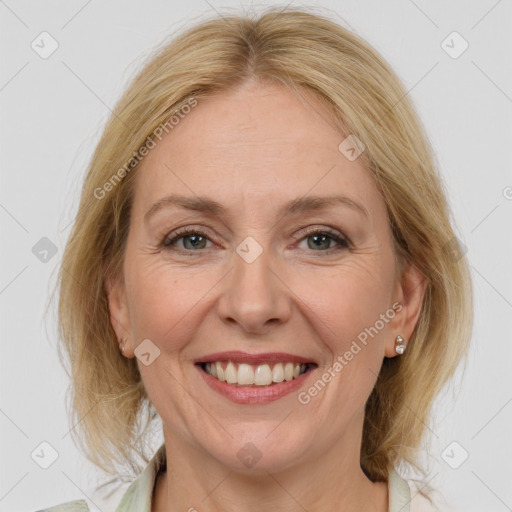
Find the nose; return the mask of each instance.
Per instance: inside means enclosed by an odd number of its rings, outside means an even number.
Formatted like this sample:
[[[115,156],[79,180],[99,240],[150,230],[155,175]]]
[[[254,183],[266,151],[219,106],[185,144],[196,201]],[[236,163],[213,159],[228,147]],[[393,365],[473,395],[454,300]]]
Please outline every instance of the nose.
[[[276,265],[270,258],[270,251],[264,249],[262,253],[253,261],[249,263],[235,252],[233,257],[234,267],[224,284],[225,288],[218,300],[218,313],[224,322],[237,323],[247,332],[264,334],[269,328],[275,328],[278,324],[286,322],[290,318],[291,310],[291,292],[280,275]]]

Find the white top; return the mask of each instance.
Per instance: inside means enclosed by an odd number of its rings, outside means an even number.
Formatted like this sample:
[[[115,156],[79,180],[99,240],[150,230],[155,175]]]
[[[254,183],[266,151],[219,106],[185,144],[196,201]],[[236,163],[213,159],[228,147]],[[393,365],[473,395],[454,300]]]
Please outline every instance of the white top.
[[[136,480],[129,486],[122,498],[115,512],[151,512],[151,502],[157,475],[166,463],[165,442],[157,451],[146,467]],[[437,510],[428,506],[429,502],[416,493],[411,497],[411,486],[396,471],[391,470],[388,481],[389,502],[388,512],[433,512]],[[37,511],[41,512],[91,512],[85,499],[79,499]]]

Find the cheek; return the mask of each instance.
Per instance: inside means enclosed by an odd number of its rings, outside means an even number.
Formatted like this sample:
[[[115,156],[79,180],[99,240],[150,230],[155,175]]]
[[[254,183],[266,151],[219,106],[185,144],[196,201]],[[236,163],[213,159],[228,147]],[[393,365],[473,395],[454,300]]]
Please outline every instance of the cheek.
[[[322,340],[327,341],[334,355],[349,349],[352,340],[356,340],[359,334],[372,326],[388,311],[392,288],[392,269],[388,269],[379,258],[371,255],[356,257],[326,272],[325,269],[310,274],[307,280],[302,278],[296,282],[297,295],[301,297],[305,305],[304,312],[315,325],[315,330],[322,333]],[[384,331],[380,321],[377,325]],[[308,308],[312,313],[307,315]]]
[[[201,273],[195,272],[188,272],[181,269],[173,268],[161,261],[155,262],[154,258],[140,258],[136,264],[131,266],[130,278],[127,282],[129,296],[133,298],[130,308],[131,327],[137,339],[150,338],[161,348],[165,347],[165,351],[173,352],[179,349],[183,344],[182,340],[192,328],[190,324],[191,312],[195,306],[200,307],[198,303],[211,286]]]
[[[323,423],[334,435],[343,426],[344,418],[351,417],[359,410],[363,415],[364,406],[374,386],[384,355],[384,341],[388,334],[388,323],[382,320],[382,314],[389,323],[394,315],[389,303],[392,281],[389,270],[383,267],[377,258],[369,256],[352,261],[315,281],[315,286],[310,285],[313,281],[304,282],[301,292],[302,296],[306,297],[303,312],[310,320],[314,334],[331,354],[332,360],[319,370],[316,379],[307,391],[312,398],[310,404],[319,417],[326,413],[329,419]]]

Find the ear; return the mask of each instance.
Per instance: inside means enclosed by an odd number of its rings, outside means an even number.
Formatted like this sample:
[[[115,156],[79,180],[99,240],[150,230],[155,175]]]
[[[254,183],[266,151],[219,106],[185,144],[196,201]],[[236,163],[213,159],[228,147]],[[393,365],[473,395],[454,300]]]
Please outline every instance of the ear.
[[[116,334],[118,344],[124,339],[126,340],[122,354],[124,356],[130,358],[134,357],[133,339],[131,335],[130,320],[128,307],[126,299],[126,290],[123,276],[108,275],[105,279],[104,284],[104,288],[108,299],[110,318],[112,326]],[[121,350],[117,344],[116,349]]]
[[[396,313],[389,326],[390,336],[385,345],[385,357],[394,357],[398,355],[395,350],[395,339],[399,334],[404,339],[406,346],[413,334],[417,323],[420,316],[427,284],[427,280],[423,273],[418,270],[414,265],[406,265],[403,270],[396,285],[393,300],[393,304],[398,303],[395,309]]]

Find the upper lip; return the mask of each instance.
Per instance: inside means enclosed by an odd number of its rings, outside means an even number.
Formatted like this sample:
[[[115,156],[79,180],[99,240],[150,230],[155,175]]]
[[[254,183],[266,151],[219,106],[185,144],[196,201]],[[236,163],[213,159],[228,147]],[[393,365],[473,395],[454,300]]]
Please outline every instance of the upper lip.
[[[311,363],[316,364],[312,359],[284,352],[248,353],[241,351],[226,351],[209,354],[193,361],[195,364],[220,361],[231,361],[234,363],[259,364],[282,362]]]

